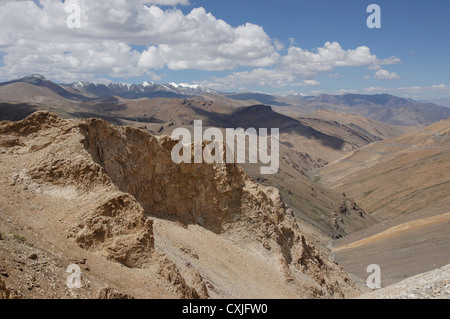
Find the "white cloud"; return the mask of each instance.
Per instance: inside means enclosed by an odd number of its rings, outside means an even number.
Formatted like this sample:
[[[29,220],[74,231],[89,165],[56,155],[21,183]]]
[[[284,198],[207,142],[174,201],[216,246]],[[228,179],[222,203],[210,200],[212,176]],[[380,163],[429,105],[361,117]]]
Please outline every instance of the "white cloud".
[[[182,5],[188,5],[190,4],[189,0],[150,0],[148,1],[143,1],[143,2],[151,4],[160,5],[167,5],[171,6]]]
[[[295,45],[295,39],[289,39],[290,46],[284,55],[279,54],[285,47],[279,40],[271,39],[261,26],[250,23],[235,27],[209,13],[203,8],[194,8],[188,15],[176,8],[164,9],[156,5],[187,5],[189,0],[111,0],[104,2],[93,0],[70,0],[81,5],[81,28],[70,29],[66,24],[69,13],[65,10],[67,3],[55,0],[40,0],[40,6],[31,1],[0,0],[0,52],[4,56],[0,68],[0,79],[9,79],[33,73],[40,73],[55,80],[64,81],[93,79],[97,77],[122,77],[149,76],[152,80],[160,77],[153,72],[161,69],[182,70],[191,69],[215,71],[230,70],[247,67],[249,71],[239,71],[221,78],[216,77],[204,82],[214,88],[223,89],[263,86],[281,87],[290,86],[316,86],[321,84],[313,78],[338,68],[365,66],[373,68],[400,62],[399,58],[378,59],[365,45],[353,49],[343,49],[338,42],[326,42],[324,46],[313,50],[303,49]],[[395,77],[395,72],[378,76]],[[134,50],[134,44],[144,49]]]
[[[291,85],[294,86],[301,86],[299,87],[308,86],[319,86],[322,84],[318,81],[314,80],[303,80],[303,81],[299,83],[295,83]]]
[[[250,71],[235,72],[227,76],[221,78],[213,77],[209,80],[201,82],[204,85],[219,90],[228,90],[233,89],[246,90],[252,87],[258,86],[261,87],[283,87],[296,82],[295,76],[278,71],[280,70],[258,68]]]
[[[367,69],[372,71],[376,71],[382,69],[382,68],[381,66],[376,64],[377,65],[370,65]]]
[[[364,46],[359,47],[353,50],[345,50],[336,42],[326,42],[323,47],[317,48],[316,52],[309,51],[298,47],[291,47],[289,50],[287,55],[283,57],[282,62],[284,68],[289,70],[293,74],[302,78],[310,79],[326,72],[329,72],[338,67],[346,67],[370,65],[377,62],[377,56],[370,54],[370,49]]]
[[[105,2],[90,0],[83,0],[81,29],[71,29],[67,27],[66,21],[70,13],[66,12],[64,3],[53,0],[41,0],[42,8],[31,1],[11,1],[0,1],[0,49],[5,55],[0,72],[2,77],[9,78],[38,72],[55,79],[64,80],[70,74],[70,78],[90,77],[96,74],[129,77],[149,74],[166,66],[171,69],[230,70],[240,66],[259,67],[266,67],[278,62],[280,58],[270,38],[264,31],[262,27],[249,23],[234,28],[222,20],[216,18],[202,8],[196,8],[186,15],[179,9],[164,10],[155,5],[143,5],[151,1],[135,0],[112,0]],[[188,1],[152,1],[161,4],[186,4]],[[132,49],[132,45],[142,45],[149,47],[141,53]]]
[[[394,56],[392,56],[386,59],[380,60],[379,63],[381,65],[388,65],[397,64],[401,63],[401,61],[398,57]]]
[[[281,58],[279,63],[272,69],[257,69],[247,72],[237,72],[222,78],[212,78],[208,81],[202,83],[217,89],[226,89],[247,88],[257,86],[269,86],[276,87],[297,86],[304,85],[318,76],[324,73],[331,72],[335,69],[341,67],[353,67],[379,65],[387,62],[392,64],[396,59],[379,60],[375,55],[371,53],[368,47],[362,46],[355,49],[345,50],[336,42],[326,42],[324,46],[312,51],[306,50],[299,47],[290,47],[287,54]],[[384,76],[397,76],[390,73]],[[317,86],[319,82],[310,82]],[[298,79],[305,80],[299,84]],[[384,74],[379,74],[380,77]]]
[[[373,94],[380,93],[384,93],[391,90],[391,89],[380,87],[371,87],[367,88],[364,88],[363,90],[364,92]]]
[[[384,81],[385,80],[393,80],[400,79],[400,76],[398,75],[394,72],[390,72],[386,70],[382,69],[376,71],[374,77],[375,79]]]
[[[450,86],[448,86],[444,84],[441,84],[437,85],[432,85],[431,89],[436,90],[450,91]]]
[[[284,49],[285,45],[284,43],[277,39],[276,39],[274,40],[273,41],[274,45],[277,50],[280,51]]]
[[[393,94],[397,94],[413,96],[418,94],[424,96],[437,93],[450,94],[450,86],[443,84],[435,84],[437,85],[425,86],[420,86],[400,87],[394,88],[376,87],[372,87],[364,88],[363,91],[367,93],[373,94],[388,93]]]
[[[151,46],[140,55],[138,66],[149,69],[161,69],[165,66],[165,61],[161,53],[155,46]]]

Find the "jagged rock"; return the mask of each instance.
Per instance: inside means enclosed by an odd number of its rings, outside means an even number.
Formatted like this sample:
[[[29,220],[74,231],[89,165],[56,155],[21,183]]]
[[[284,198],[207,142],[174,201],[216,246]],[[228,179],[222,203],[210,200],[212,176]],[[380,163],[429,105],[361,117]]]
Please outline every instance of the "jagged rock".
[[[92,211],[80,216],[78,226],[72,229],[76,242],[82,247],[86,249],[99,251],[104,254],[108,258],[118,261],[129,267],[141,267],[146,261],[153,248],[154,241],[153,239],[152,220],[145,217],[141,206],[128,194],[125,194],[114,197]]]
[[[209,298],[209,296],[207,288],[205,283],[202,277],[198,271],[194,269],[190,269],[183,273],[183,275],[186,279],[187,283],[192,287],[195,288],[198,293],[200,299],[205,299]]]
[[[154,253],[153,257],[159,261],[157,264],[157,273],[167,280],[168,282],[172,284],[178,294],[184,299],[200,299],[200,295],[195,288],[191,287],[187,284],[185,278],[181,274],[176,265],[165,256],[161,254]],[[198,281],[193,283],[198,286]]]

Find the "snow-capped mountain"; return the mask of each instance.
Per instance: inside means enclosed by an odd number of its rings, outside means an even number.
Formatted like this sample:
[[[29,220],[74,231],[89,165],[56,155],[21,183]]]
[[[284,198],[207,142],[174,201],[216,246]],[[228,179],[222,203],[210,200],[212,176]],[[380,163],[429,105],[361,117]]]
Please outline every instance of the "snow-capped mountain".
[[[158,97],[175,98],[183,98],[200,95],[210,94],[212,93],[219,94],[221,93],[197,84],[192,85],[185,83],[178,84],[173,82],[168,84],[160,84],[152,82],[144,82],[140,84],[117,83],[111,82],[100,83],[80,81],[69,84],[55,83],[41,75],[37,74],[33,74],[22,78],[0,83],[1,86],[20,82],[47,88],[59,95],[70,100],[83,101],[88,101],[99,98],[106,98],[116,96],[127,99],[150,98]]]
[[[169,86],[171,89],[181,93],[188,94],[196,94],[194,95],[201,94],[218,93],[218,92],[214,90],[198,84],[192,85],[191,85],[187,83],[181,83],[179,84],[172,82],[165,86]]]
[[[209,88],[197,84],[193,85],[185,83],[178,84],[173,82],[168,84],[160,84],[152,82],[144,82],[140,84],[114,83],[112,82],[106,83],[82,82],[71,83],[64,86],[77,91],[83,94],[95,97],[119,96],[123,98],[162,97],[171,97],[188,96],[208,94],[217,92]]]

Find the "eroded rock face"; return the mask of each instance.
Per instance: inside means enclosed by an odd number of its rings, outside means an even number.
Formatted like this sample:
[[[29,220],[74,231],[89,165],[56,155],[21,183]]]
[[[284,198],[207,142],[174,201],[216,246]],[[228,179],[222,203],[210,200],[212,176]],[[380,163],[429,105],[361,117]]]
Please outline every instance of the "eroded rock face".
[[[118,128],[99,120],[93,120],[87,124],[82,125],[82,131],[86,138],[84,142],[86,148],[120,190],[132,194],[145,210],[148,215],[177,221],[188,224],[195,223],[226,237],[274,260],[289,282],[303,286],[303,274],[312,279],[310,290],[317,296],[344,295],[345,287],[350,285],[351,281],[337,265],[323,256],[301,235],[290,208],[284,204],[277,189],[260,185],[249,178],[239,165],[233,164],[173,164],[170,153],[176,142],[167,137],[156,138],[142,131],[129,128]]]
[[[79,217],[79,222],[73,231],[76,241],[82,248],[95,250],[100,246],[101,250],[105,252],[107,257],[117,261],[129,267],[142,267],[146,261],[146,256],[150,255],[154,247],[152,220],[145,217],[142,208],[130,194],[124,194],[112,198],[103,204],[96,208],[93,212],[89,212]]]
[[[236,165],[174,164],[170,155],[172,148],[176,143],[168,137],[157,138],[139,130],[128,128],[116,128],[103,121],[93,120],[80,126],[85,137],[84,144],[94,160],[100,165],[118,188],[122,191],[132,194],[142,206],[148,215],[172,220],[187,224],[193,223],[198,224],[216,233],[222,233],[224,224],[233,222],[239,215],[244,186],[247,178],[240,167]]]
[[[176,142],[167,137],[155,137],[143,131],[126,127],[116,127],[102,120],[62,120],[47,112],[37,112],[21,122],[0,125],[0,135],[4,145],[17,152],[34,152],[45,148],[46,152],[37,152],[35,164],[15,179],[43,192],[49,192],[68,199],[82,198],[81,210],[69,218],[68,234],[79,246],[130,267],[157,267],[159,274],[176,287],[182,297],[190,298],[207,297],[207,291],[199,273],[194,272],[189,276],[197,290],[189,286],[174,264],[154,248],[153,226],[151,218],[161,218],[185,224],[197,224],[272,261],[284,276],[288,287],[300,297],[342,297],[355,291],[354,284],[340,266],[319,253],[300,232],[290,208],[284,204],[277,189],[260,185],[249,178],[239,165],[233,164],[174,164],[170,154]]]

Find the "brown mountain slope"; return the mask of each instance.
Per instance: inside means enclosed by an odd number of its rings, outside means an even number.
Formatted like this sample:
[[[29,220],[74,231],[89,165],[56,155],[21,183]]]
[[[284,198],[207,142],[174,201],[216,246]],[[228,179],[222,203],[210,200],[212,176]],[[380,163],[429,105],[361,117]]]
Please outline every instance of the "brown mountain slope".
[[[47,87],[34,85],[29,83],[18,82],[0,86],[0,97],[2,101],[14,102],[31,103],[45,104],[53,106],[60,105],[75,105],[75,102],[68,99],[56,93]]]
[[[140,298],[187,297],[253,297],[264,298],[301,297],[341,297],[354,295],[356,291],[352,282],[338,265],[321,254],[301,233],[289,207],[285,205],[276,189],[259,185],[250,179],[238,165],[174,164],[169,157],[174,142],[166,137],[157,138],[141,130],[116,127],[101,120],[62,120],[49,113],[39,111],[21,122],[3,122],[0,126],[1,198],[0,231],[1,265],[9,275],[5,280],[7,287],[21,296],[62,297],[108,295],[110,290],[101,290],[104,285],[115,291]],[[84,288],[74,291],[65,287],[66,268],[69,263],[83,264]]]
[[[316,122],[320,123],[323,121],[329,121],[336,122],[344,126],[347,126],[360,133],[367,135],[371,135],[379,139],[393,138],[413,131],[418,128],[415,126],[398,126],[376,121],[355,113],[340,113],[324,109],[320,109],[309,115],[304,115],[300,118],[305,120],[309,119],[312,123]]]
[[[367,277],[366,267],[371,264],[381,265],[383,286],[402,280],[410,276],[449,264],[450,249],[448,244],[450,239],[450,220],[449,216],[450,206],[450,146],[450,120],[443,120],[422,130],[392,139],[374,143],[362,148],[343,158],[323,168],[320,173],[332,188],[346,193],[356,199],[368,214],[373,214],[384,222],[341,238],[332,245],[335,257],[347,271],[363,278]]]
[[[432,206],[445,206],[449,205],[448,194],[450,183],[450,139],[449,132],[450,120],[444,120],[419,131],[388,140],[377,142],[362,148],[328,165],[320,171],[331,188],[345,192],[356,199],[371,214],[384,218],[393,218],[403,214],[408,214]]]

